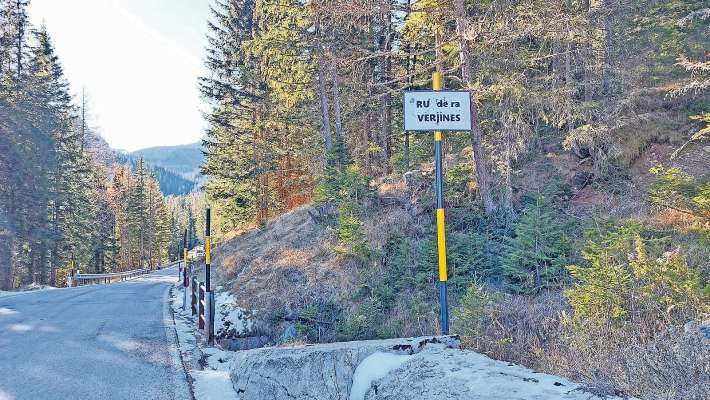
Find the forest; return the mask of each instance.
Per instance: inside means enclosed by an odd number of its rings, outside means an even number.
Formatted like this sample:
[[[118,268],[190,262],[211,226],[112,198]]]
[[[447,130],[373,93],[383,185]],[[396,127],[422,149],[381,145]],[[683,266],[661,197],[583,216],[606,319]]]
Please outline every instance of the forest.
[[[431,89],[433,72],[443,73],[445,88],[472,92],[472,131],[444,133],[445,197],[452,327],[473,350],[540,370],[587,381],[602,393],[659,398],[703,399],[710,387],[707,358],[693,327],[708,317],[710,297],[710,123],[710,12],[705,1],[598,0],[524,1],[407,0],[318,1],[215,0],[206,59],[209,73],[200,79],[202,95],[211,104],[203,173],[207,176],[206,193],[215,210],[217,235],[224,238],[225,272],[239,294],[251,283],[272,294],[272,285],[288,287],[273,300],[245,297],[239,307],[263,309],[275,338],[295,319],[298,340],[309,342],[415,336],[438,330],[437,247],[434,228],[433,135],[403,131],[402,94],[406,90]],[[307,289],[276,277],[280,267],[288,274],[301,264]],[[291,229],[304,229],[306,216],[320,227],[300,234]],[[257,242],[257,238],[279,238],[280,244]],[[248,228],[262,231],[229,239]],[[304,218],[298,209],[312,205]]]
[[[339,140],[364,177],[375,178],[406,171],[432,159],[430,137],[402,132],[401,93],[405,90],[430,88],[432,71],[443,72],[448,89],[467,89],[475,93],[474,126],[470,134],[453,134],[446,139],[449,154],[469,146],[471,178],[485,215],[517,219],[515,178],[528,155],[557,144],[591,166],[589,180],[596,182],[618,175],[652,138],[639,138],[639,143],[623,143],[626,134],[638,124],[662,117],[657,104],[647,104],[667,96],[665,107],[685,107],[698,111],[696,118],[702,119],[707,79],[707,13],[702,1],[567,1],[559,4],[531,1],[375,1],[357,2],[321,1],[276,3],[250,0],[216,1],[207,56],[210,74],[200,79],[203,95],[213,106],[206,145],[209,155],[203,172],[211,178],[207,190],[212,200],[222,201],[225,229],[263,221],[311,200],[314,189],[325,168],[325,155]]]
[[[35,27],[30,24],[27,12],[28,1],[4,1],[0,2],[0,289],[11,289],[36,285],[62,286],[67,272],[72,269],[88,272],[124,271],[144,267],[154,267],[176,257],[183,230],[189,228],[193,245],[197,241],[196,220],[202,212],[189,197],[167,199],[161,191],[158,179],[165,175],[177,182],[165,181],[163,185],[183,193],[192,189],[192,183],[160,169],[150,169],[139,159],[134,162],[122,161],[97,135],[86,121],[87,107],[83,97],[73,97],[47,30],[44,26]]]

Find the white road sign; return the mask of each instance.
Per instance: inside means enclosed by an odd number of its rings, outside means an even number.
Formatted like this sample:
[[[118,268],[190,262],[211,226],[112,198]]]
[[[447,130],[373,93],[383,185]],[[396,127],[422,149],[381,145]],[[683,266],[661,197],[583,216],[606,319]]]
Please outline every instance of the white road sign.
[[[471,122],[470,107],[471,101],[470,92],[466,91],[405,91],[404,96],[404,130],[409,131],[466,131],[471,130]]]

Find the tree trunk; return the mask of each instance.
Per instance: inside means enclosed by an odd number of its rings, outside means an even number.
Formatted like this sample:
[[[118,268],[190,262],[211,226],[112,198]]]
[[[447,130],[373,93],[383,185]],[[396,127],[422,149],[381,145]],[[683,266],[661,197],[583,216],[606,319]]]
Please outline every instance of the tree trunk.
[[[491,192],[490,175],[487,166],[482,145],[482,132],[477,107],[475,103],[475,99],[472,98],[471,105],[471,112],[472,130],[470,136],[473,149],[473,154],[479,189],[485,212],[489,215],[493,213],[496,209]],[[466,23],[465,22],[465,9],[464,0],[455,0],[456,26],[459,41],[462,76],[463,82],[466,88],[471,90],[473,81],[471,69],[471,58],[469,46],[465,38]]]
[[[321,129],[324,140],[326,152],[330,150],[332,146],[332,135],[330,123],[329,108],[329,104],[326,85],[327,75],[325,64],[324,65],[325,50],[320,42],[320,21],[318,15],[315,22],[316,38],[321,54],[317,55],[317,71],[318,88],[321,111]]]
[[[335,120],[335,134],[336,140],[342,139],[342,127],[341,110],[341,106],[339,88],[339,84],[337,71],[332,62],[331,64],[332,84],[334,116]]]
[[[364,148],[365,152],[364,156],[365,162],[365,171],[368,175],[372,175],[372,163],[371,154],[369,150],[371,139],[371,117],[369,109],[367,112],[363,134],[363,139],[365,146]]]
[[[324,63],[321,56],[319,57],[317,63],[317,71],[319,86],[319,96],[321,108],[321,129],[324,140],[326,151],[330,150],[332,146],[332,136],[330,124],[329,109],[329,103],[327,95],[325,71]]]
[[[13,244],[11,235],[2,235],[0,238],[0,269],[2,272],[2,281],[0,281],[0,288],[5,290],[12,289],[13,273],[12,262],[13,264],[12,253]]]
[[[594,72],[593,68],[593,64],[596,60],[593,47],[595,39],[593,36],[593,31],[595,28],[592,27],[592,6],[590,1],[585,1],[585,6],[590,24],[591,31],[587,33],[593,37],[588,37],[589,41],[584,45],[585,51],[585,59],[583,83],[584,91],[584,98],[585,102],[589,102],[593,100],[594,96],[593,77]]]
[[[24,38],[26,23],[24,16],[24,10],[22,5],[19,0],[15,3],[17,8],[16,10],[18,19],[17,24],[16,51],[17,64],[16,67],[17,77],[18,81],[21,80],[23,66],[23,62],[22,58]]]
[[[413,85],[413,74],[416,69],[416,55],[412,54],[411,46],[408,42],[405,49],[407,56],[406,72],[407,76],[407,84],[406,89],[411,89]],[[405,130],[404,133],[403,154],[404,164],[407,171],[410,169],[410,136],[409,132]],[[408,0],[407,2],[406,17],[403,19],[406,21],[411,13],[412,0]]]
[[[383,95],[381,103],[382,132],[383,154],[383,175],[388,175],[390,172],[390,161],[392,154],[392,131],[391,122],[392,114],[390,105],[391,99],[389,91],[389,82],[391,74],[391,59],[390,55],[392,44],[392,30],[391,13],[388,9],[383,18],[386,26],[386,32],[383,41],[382,51],[383,53],[381,81],[384,83],[383,88],[385,92]]]
[[[381,107],[382,132],[383,150],[383,175],[387,175],[391,172],[390,165],[390,159],[392,155],[392,137],[391,118],[390,95],[386,93],[383,97]]]

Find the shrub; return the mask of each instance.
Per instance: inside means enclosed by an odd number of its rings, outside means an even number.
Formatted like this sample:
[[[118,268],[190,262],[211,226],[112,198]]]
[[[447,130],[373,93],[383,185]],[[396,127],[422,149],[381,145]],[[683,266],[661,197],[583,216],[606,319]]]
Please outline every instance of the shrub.
[[[471,186],[471,177],[473,173],[473,168],[470,163],[464,163],[455,165],[446,170],[444,181],[445,198],[449,204],[457,205],[461,205],[475,200]]]
[[[315,206],[329,204],[333,205],[337,208],[338,241],[341,247],[336,249],[339,253],[355,255],[364,258],[367,253],[362,227],[361,204],[370,194],[369,185],[367,179],[361,172],[357,164],[353,163],[346,146],[342,139],[337,139],[327,154],[325,173],[315,190]]]
[[[488,291],[479,281],[475,280],[469,287],[453,314],[456,324],[456,331],[465,336],[475,336],[482,329],[482,325],[485,321],[495,317],[494,305],[499,301],[499,296]]]
[[[574,287],[565,292],[574,310],[575,321],[585,320],[603,324],[624,322],[643,323],[651,330],[659,324],[663,326],[683,323],[696,317],[707,309],[707,300],[702,290],[697,270],[689,267],[684,257],[677,250],[660,254],[659,249],[652,248],[653,254],[649,255],[649,249],[656,241],[642,239],[640,225],[619,228],[605,235],[599,242],[589,241],[582,251],[582,257],[587,261],[587,265],[570,265],[568,269],[577,282]]]
[[[664,208],[668,208],[692,216],[698,220],[698,226],[706,231],[710,231],[710,181],[702,183],[697,181],[690,176],[681,172],[676,168],[666,168],[662,166],[657,166],[649,170],[659,178],[654,184],[649,192],[649,199],[651,203]]]
[[[373,296],[368,298],[357,306],[356,311],[349,316],[338,329],[338,339],[346,341],[357,340],[368,340],[381,338],[381,333],[380,329],[385,321],[384,314],[385,307],[379,298]]]
[[[308,304],[299,314],[298,319],[295,325],[297,336],[296,340],[303,340],[309,342],[323,342],[332,341],[337,335],[336,328],[339,322],[342,318],[342,310],[340,306],[334,302],[329,301]]]
[[[470,285],[476,274],[484,274],[492,268],[487,252],[487,237],[474,232],[447,232],[446,238],[447,242],[447,265],[450,291],[455,295],[464,293]],[[417,273],[415,280],[420,289],[429,289],[430,285],[434,280],[438,281],[438,246],[435,233],[431,233],[421,246],[417,264]]]

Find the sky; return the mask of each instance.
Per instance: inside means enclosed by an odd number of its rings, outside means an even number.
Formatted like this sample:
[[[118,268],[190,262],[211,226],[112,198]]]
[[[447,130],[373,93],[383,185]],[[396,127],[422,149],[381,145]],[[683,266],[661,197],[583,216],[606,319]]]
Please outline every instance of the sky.
[[[205,107],[200,98],[197,83],[198,76],[205,74],[203,63],[209,8],[209,0],[32,0],[29,9],[34,26],[46,25],[73,92],[77,98],[84,88],[88,96],[91,116],[90,123],[107,141],[113,148],[130,151],[155,146],[194,143],[202,137],[206,125],[201,114]]]

